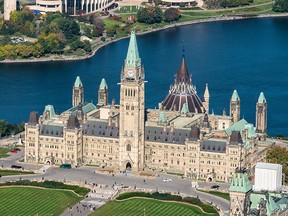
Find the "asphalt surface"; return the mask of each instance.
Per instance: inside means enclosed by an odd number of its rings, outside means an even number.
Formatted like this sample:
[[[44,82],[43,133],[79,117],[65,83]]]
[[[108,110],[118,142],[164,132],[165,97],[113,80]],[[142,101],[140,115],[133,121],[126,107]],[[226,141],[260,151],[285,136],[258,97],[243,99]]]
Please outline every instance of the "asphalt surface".
[[[134,188],[142,190],[152,190],[162,192],[169,192],[183,195],[184,196],[191,196],[198,197],[203,201],[210,203],[212,203],[225,212],[229,210],[229,201],[226,200],[219,197],[197,191],[195,188],[192,188],[191,180],[183,179],[177,176],[169,175],[163,173],[159,173],[159,177],[151,178],[147,178],[135,176],[131,173],[110,175],[106,174],[94,173],[98,169],[95,167],[86,167],[84,166],[79,168],[65,169],[61,169],[56,167],[52,167],[43,173],[30,175],[12,176],[5,176],[0,179],[0,181],[7,181],[23,179],[36,180],[36,179],[49,180],[68,182],[76,182],[82,184],[91,184],[104,185],[110,188],[114,185],[120,185],[129,188]],[[23,160],[24,154],[24,148],[21,148],[21,151],[17,153],[10,153],[10,157],[6,158],[0,159],[0,165],[4,168],[10,168],[12,164],[21,166],[26,170],[40,170],[45,165],[20,162],[18,160]],[[209,189],[214,183],[199,182],[198,184],[200,188]],[[228,184],[216,183],[220,186],[219,190],[227,190]],[[167,178],[171,178],[172,182],[163,182]]]

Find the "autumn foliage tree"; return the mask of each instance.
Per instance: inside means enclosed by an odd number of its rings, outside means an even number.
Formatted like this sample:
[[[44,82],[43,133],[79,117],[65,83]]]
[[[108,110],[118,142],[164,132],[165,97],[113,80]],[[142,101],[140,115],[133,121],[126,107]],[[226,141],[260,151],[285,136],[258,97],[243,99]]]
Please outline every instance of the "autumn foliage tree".
[[[150,24],[159,23],[163,20],[163,13],[159,7],[146,7],[138,10],[137,14],[137,18],[139,22],[144,23]]]
[[[164,21],[166,22],[170,22],[179,20],[179,19],[181,15],[181,13],[178,9],[174,8],[171,8],[167,9],[164,13]]]
[[[284,167],[282,167],[282,171],[285,175],[285,182],[287,185],[288,181],[288,149],[284,147],[276,146],[272,147],[267,151],[266,157],[266,160],[267,162],[272,163],[280,164]]]

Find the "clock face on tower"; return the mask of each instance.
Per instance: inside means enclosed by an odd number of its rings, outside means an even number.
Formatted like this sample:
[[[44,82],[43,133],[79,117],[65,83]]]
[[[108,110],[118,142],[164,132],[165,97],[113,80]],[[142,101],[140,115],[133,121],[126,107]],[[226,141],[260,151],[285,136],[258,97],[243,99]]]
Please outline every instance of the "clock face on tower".
[[[134,71],[132,70],[128,70],[128,77],[133,77],[134,73]]]

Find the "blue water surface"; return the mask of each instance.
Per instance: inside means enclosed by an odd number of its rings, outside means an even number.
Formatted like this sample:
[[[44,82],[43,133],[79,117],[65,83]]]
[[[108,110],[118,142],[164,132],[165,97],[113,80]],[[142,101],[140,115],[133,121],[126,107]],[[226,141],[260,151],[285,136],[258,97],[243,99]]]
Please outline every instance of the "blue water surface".
[[[257,98],[262,90],[265,94],[268,104],[268,131],[269,135],[283,134],[287,136],[288,120],[286,116],[288,108],[288,74],[287,70],[288,54],[288,18],[266,18],[264,19],[253,19],[196,24],[187,26],[177,27],[144,35],[138,37],[138,45],[141,58],[145,68],[146,78],[148,82],[146,86],[146,107],[151,108],[157,107],[159,102],[163,100],[167,93],[180,64],[182,46],[185,45],[185,55],[189,71],[192,75],[192,79],[197,88],[198,95],[202,98],[206,82],[209,84],[210,96],[210,110],[220,114],[225,107],[229,114],[229,101],[233,90],[237,88],[241,101],[241,117],[254,124],[255,120],[255,109]],[[37,111],[42,113],[45,105],[52,103],[59,114],[71,106],[73,84],[77,75],[81,77],[85,90],[85,100],[97,103],[97,93],[101,78],[105,78],[109,87],[109,102],[114,98],[119,102],[119,87],[120,73],[126,54],[128,43],[128,38],[102,48],[90,59],[80,61],[36,63],[0,64],[0,119],[5,119],[9,121],[18,123],[28,120],[30,111]]]

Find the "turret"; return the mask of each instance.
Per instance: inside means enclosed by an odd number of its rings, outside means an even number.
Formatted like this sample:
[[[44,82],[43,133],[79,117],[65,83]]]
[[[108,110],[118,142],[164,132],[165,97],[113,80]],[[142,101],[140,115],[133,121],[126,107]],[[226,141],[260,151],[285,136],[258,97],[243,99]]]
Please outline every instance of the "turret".
[[[103,78],[101,81],[101,83],[99,87],[98,94],[98,101],[97,105],[102,106],[106,106],[108,103],[108,86],[105,79]]]
[[[263,92],[261,92],[259,96],[258,100],[256,104],[256,132],[261,140],[266,140],[267,126],[267,102]]]
[[[240,98],[238,94],[237,90],[234,90],[232,96],[230,100],[230,117],[232,117],[233,124],[234,124],[239,121],[240,117]]]
[[[249,215],[250,207],[250,195],[252,191],[252,188],[246,172],[244,169],[237,169],[233,177],[229,188],[230,202],[230,215],[232,216],[236,215],[238,216],[242,216]]]
[[[77,76],[77,77],[74,84],[72,94],[72,106],[74,107],[79,105],[80,103],[83,104],[84,100],[84,89],[83,85],[79,76]]]
[[[210,96],[208,86],[208,85],[207,83],[205,89],[204,93],[204,97],[203,106],[207,114],[209,114],[209,104]]]

